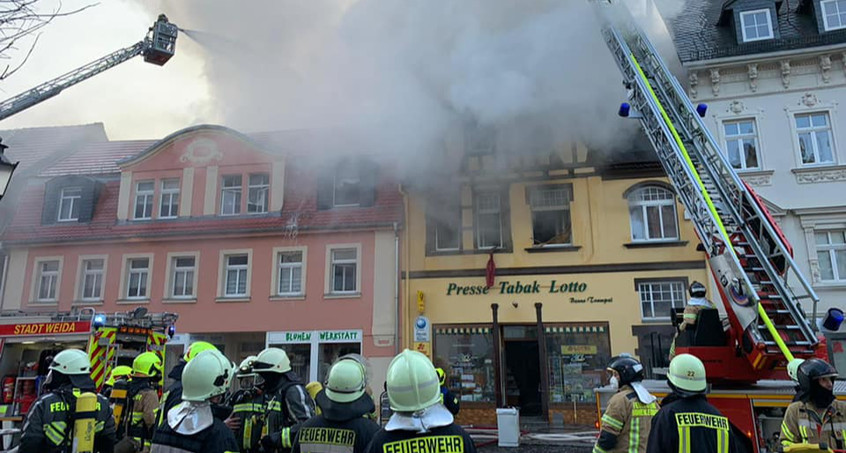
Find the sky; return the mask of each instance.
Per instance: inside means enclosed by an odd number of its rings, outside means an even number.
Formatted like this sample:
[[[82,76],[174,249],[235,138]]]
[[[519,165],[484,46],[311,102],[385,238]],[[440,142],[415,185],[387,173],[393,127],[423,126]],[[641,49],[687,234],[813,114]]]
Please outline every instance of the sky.
[[[142,39],[159,12],[165,12],[173,23],[195,32],[179,35],[175,57],[162,68],[135,58],[79,84],[49,100],[5,120],[0,129],[103,122],[111,139],[157,139],[182,128],[201,123],[223,124],[244,131],[331,127],[354,124],[379,131],[380,142],[395,148],[440,139],[446,125],[459,119],[529,131],[536,126],[553,127],[563,134],[603,135],[619,101],[619,77],[592,21],[579,18],[587,7],[579,2],[543,0],[517,4],[511,0],[466,0],[433,4],[427,1],[357,0],[254,0],[247,9],[242,2],[215,0],[108,0],[77,14],[57,19],[44,29],[34,52],[22,70],[0,83],[1,96],[5,99]],[[662,22],[652,13],[646,26],[666,56],[673,57]],[[62,0],[65,12],[92,3],[84,0]],[[547,124],[549,118],[568,118],[564,126]],[[41,0],[43,9],[56,8],[57,0]],[[641,13],[640,0],[630,0]],[[515,135],[517,143],[527,138]],[[659,0],[671,4],[681,0]]]

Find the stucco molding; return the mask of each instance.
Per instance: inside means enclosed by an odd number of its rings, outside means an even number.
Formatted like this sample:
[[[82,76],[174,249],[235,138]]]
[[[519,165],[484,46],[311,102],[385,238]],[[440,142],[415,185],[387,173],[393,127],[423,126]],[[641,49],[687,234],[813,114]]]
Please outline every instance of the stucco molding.
[[[709,70],[710,74],[710,78],[712,91],[713,96],[719,96],[720,88],[720,79],[721,81],[720,69],[714,68]]]
[[[206,137],[198,137],[191,141],[186,148],[186,152],[179,157],[179,161],[185,163],[189,162],[195,165],[204,166],[208,164],[212,161],[221,161],[223,158],[223,154],[219,147],[218,143],[211,139]]]
[[[805,168],[795,168],[790,170],[795,175],[797,183],[802,184],[822,183],[842,181],[846,180],[846,165],[836,165],[838,166]]]
[[[753,93],[757,91],[758,68],[758,64],[747,64],[747,72],[749,79],[749,88]]]
[[[831,78],[830,71],[832,66],[831,59],[831,55],[826,54],[819,57],[819,62],[822,78],[823,83],[828,84]]]
[[[785,89],[789,88],[790,83],[791,65],[789,60],[780,60],[780,66],[782,82],[783,86]]]
[[[698,93],[697,88],[699,81],[697,72],[692,70],[688,75],[689,85],[690,89],[689,90],[691,99],[696,99]]]
[[[772,176],[775,172],[772,170],[765,170],[763,171],[752,171],[746,172],[738,171],[739,176],[745,181],[751,185],[758,186],[768,186],[772,185]]]

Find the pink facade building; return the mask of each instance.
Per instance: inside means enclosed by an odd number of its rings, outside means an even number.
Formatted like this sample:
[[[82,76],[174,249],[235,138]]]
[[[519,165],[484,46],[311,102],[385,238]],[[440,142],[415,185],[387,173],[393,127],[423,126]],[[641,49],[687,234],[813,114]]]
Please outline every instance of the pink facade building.
[[[1,244],[9,257],[2,300],[2,311],[67,311],[88,306],[103,312],[127,311],[142,306],[153,312],[174,312],[180,314],[173,348],[181,349],[180,343],[202,339],[218,344],[233,361],[256,353],[270,343],[288,349],[295,370],[308,380],[322,379],[326,368],[339,354],[362,352],[371,362],[374,377],[383,376],[396,344],[398,236],[402,220],[402,199],[392,170],[365,158],[323,150],[316,138],[297,133],[245,135],[217,125],[186,128],[158,141],[116,141],[86,145],[29,180]]]

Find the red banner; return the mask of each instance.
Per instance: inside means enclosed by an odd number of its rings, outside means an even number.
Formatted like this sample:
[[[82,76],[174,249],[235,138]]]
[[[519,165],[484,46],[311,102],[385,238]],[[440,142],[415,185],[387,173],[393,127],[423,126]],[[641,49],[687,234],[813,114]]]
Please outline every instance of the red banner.
[[[91,328],[89,321],[80,321],[78,322],[59,322],[37,323],[5,324],[0,326],[0,336],[19,336],[42,335],[88,334]]]

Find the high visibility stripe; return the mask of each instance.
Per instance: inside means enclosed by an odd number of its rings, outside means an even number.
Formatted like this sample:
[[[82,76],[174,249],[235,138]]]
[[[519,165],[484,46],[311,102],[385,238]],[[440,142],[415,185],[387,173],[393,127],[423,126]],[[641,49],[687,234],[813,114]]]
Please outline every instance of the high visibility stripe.
[[[244,451],[248,451],[252,445],[252,439],[253,421],[254,417],[250,416],[245,419],[244,422],[243,440],[242,444]]]
[[[659,410],[657,403],[651,403],[647,405],[637,402],[635,402],[632,409],[632,417],[651,417],[655,415]]]
[[[683,317],[685,319],[691,319],[695,320],[697,318],[697,314],[693,313],[688,313],[690,314],[684,314]]]
[[[268,404],[268,410],[275,411],[282,411],[282,406],[280,402],[278,401],[270,401]]]
[[[282,447],[288,449],[286,448],[291,448],[292,444],[290,436],[291,432],[290,428],[283,428],[281,432],[281,439]]]
[[[785,439],[791,442],[795,441],[795,437],[785,422],[782,422],[781,428],[781,432]]]
[[[640,417],[633,417],[629,434],[629,442],[628,453],[639,453],[639,431]]]
[[[678,453],[690,453],[691,449],[690,438],[690,426],[684,426],[679,429],[679,438]]]
[[[58,446],[64,441],[67,424],[61,421],[57,421],[44,425],[44,430],[45,434],[51,442]]]
[[[607,414],[606,414],[601,417],[601,421],[618,430],[621,430],[623,427],[623,422],[619,421],[612,417]]]
[[[592,453],[607,453],[606,450],[602,449],[598,444],[594,446]]]
[[[717,429],[717,453],[729,453],[728,442],[728,436],[729,434],[727,430]]]
[[[97,421],[95,424],[95,432],[101,432],[104,428],[105,422],[103,421]]]

